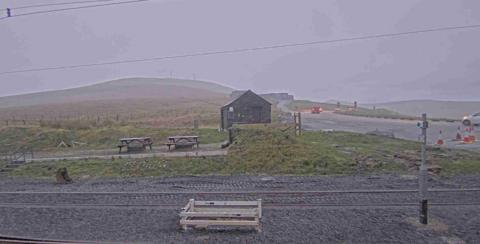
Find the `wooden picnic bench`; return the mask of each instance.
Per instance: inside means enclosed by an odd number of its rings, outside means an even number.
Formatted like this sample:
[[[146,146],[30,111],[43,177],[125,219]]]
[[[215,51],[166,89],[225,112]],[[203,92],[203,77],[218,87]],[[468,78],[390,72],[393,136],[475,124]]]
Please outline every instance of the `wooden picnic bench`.
[[[196,144],[197,148],[199,147],[199,143],[198,136],[172,136],[168,137],[168,142],[164,144],[168,146],[168,150],[170,151],[172,146],[176,149],[178,148],[187,147],[194,147]]]
[[[151,151],[153,142],[150,137],[139,137],[137,138],[124,138],[120,139],[120,143],[117,147],[119,148],[119,153],[122,153],[122,148],[125,147],[127,148],[127,152],[138,151],[145,151],[148,146]],[[140,147],[135,147],[131,145],[132,143],[140,145]]]

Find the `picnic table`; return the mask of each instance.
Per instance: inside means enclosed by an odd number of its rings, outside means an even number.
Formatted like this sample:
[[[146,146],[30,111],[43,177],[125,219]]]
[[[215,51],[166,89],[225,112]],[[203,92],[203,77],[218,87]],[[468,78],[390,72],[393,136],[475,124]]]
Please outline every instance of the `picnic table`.
[[[147,147],[147,145],[151,151],[153,142],[150,137],[137,137],[135,138],[121,138],[120,140],[120,144],[118,145],[119,151],[120,154],[122,152],[122,148],[125,147],[127,148],[127,152],[136,151],[145,151]],[[131,145],[132,143],[140,145],[140,147],[135,147]]]
[[[172,146],[176,147],[174,148],[189,147],[193,147],[196,145],[198,149],[199,145],[198,136],[170,136],[169,138],[168,136],[168,141],[166,144],[168,147],[169,152]]]

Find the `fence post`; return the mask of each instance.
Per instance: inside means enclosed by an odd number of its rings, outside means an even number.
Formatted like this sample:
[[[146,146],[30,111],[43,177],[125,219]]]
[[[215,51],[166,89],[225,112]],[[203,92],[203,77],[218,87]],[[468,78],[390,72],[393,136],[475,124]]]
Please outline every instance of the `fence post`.
[[[299,121],[298,123],[299,131],[299,135],[302,135],[302,121],[301,114],[299,111],[298,117]]]
[[[233,130],[230,126],[230,128],[228,128],[229,142],[231,145],[233,142]]]
[[[197,119],[194,119],[193,122],[193,126],[195,130],[199,128],[199,124]]]

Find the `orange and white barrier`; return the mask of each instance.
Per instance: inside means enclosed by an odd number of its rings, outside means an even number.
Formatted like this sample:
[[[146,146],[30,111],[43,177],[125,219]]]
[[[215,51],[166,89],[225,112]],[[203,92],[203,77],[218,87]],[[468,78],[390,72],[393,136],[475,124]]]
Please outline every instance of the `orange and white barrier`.
[[[465,131],[463,141],[464,144],[471,144],[476,142],[476,136],[475,138],[473,127],[468,127],[464,129],[466,130]]]
[[[439,134],[439,136],[437,140],[436,145],[437,145],[441,146],[445,144],[445,143],[443,139],[442,132],[440,129]]]
[[[470,141],[471,143],[475,143],[476,141],[476,139],[474,127],[471,127],[470,130]]]

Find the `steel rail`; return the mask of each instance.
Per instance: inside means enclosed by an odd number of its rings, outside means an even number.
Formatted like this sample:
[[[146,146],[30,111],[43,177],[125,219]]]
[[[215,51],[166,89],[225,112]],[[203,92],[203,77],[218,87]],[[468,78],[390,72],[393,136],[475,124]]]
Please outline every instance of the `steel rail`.
[[[71,244],[78,244],[82,243],[86,244],[90,244],[101,243],[99,242],[90,241],[70,240],[50,239],[46,238],[35,238],[23,236],[16,236],[6,235],[0,234],[0,243],[21,243],[26,244],[24,243],[33,244],[56,244],[60,243]],[[110,242],[100,242],[103,243],[112,243]]]
[[[76,204],[72,203],[64,204],[55,204],[33,203],[0,203],[0,207],[29,208],[133,208],[176,208],[181,209],[184,203],[151,204]],[[261,204],[265,208],[294,207],[392,207],[396,206],[400,207],[411,206],[418,206],[418,203],[411,202],[397,203],[326,203],[267,203],[269,202]],[[430,206],[480,206],[480,202],[471,202],[467,203],[461,202],[455,203],[451,202],[441,203],[442,202],[437,203],[429,203]]]
[[[306,194],[361,194],[380,193],[378,194],[387,193],[417,193],[418,189],[376,189],[372,190],[330,190],[308,191],[232,191],[207,191],[203,192],[197,191],[175,191],[153,192],[77,192],[42,192],[28,191],[6,192],[0,192],[0,195],[5,194],[28,195],[28,194],[35,195],[45,195],[49,194],[56,195],[54,194],[61,195],[63,194],[68,195],[137,195],[196,195],[194,194],[203,195],[237,195],[258,194],[267,195],[274,194],[283,195]],[[434,188],[427,191],[435,193],[448,192],[480,192],[480,188],[457,188],[447,189],[449,188],[437,189]]]

